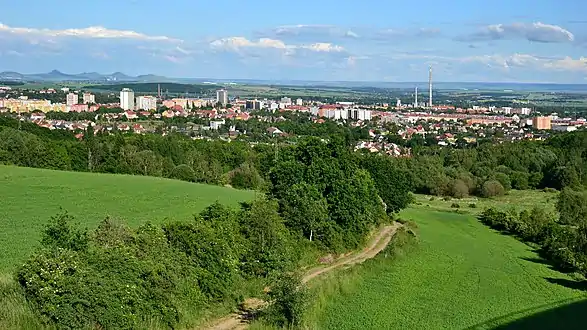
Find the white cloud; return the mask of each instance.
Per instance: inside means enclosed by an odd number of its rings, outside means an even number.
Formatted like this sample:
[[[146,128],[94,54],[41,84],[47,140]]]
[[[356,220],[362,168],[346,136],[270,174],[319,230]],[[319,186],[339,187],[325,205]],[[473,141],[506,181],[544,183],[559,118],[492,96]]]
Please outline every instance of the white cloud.
[[[89,38],[106,39],[130,39],[150,41],[166,41],[179,42],[180,40],[164,36],[152,36],[129,30],[121,30],[109,29],[99,26],[95,26],[78,29],[69,29],[59,30],[16,27],[11,27],[0,23],[0,33],[6,33],[19,36],[65,37]]]
[[[558,58],[548,58],[536,56],[528,54],[520,54],[516,53],[511,55],[490,55],[466,57],[457,60],[461,62],[475,62],[482,63],[491,67],[501,67],[506,69],[517,68],[523,68],[535,70],[554,71],[582,72],[587,73],[587,57],[582,57],[575,59],[570,57]]]
[[[294,25],[280,26],[272,30],[271,34],[282,37],[288,37],[290,36],[315,38],[321,39],[335,37],[354,38],[358,38],[359,36],[355,31],[341,27],[330,25],[313,25],[300,24]]]
[[[243,37],[229,37],[216,40],[211,42],[210,45],[213,49],[234,51],[237,52],[244,48],[269,48],[273,49],[284,50],[286,54],[293,54],[296,49],[306,49],[315,52],[340,52],[345,51],[343,47],[329,43],[316,43],[308,45],[289,45],[280,40],[267,38],[261,38],[257,41],[253,41]]]
[[[470,34],[458,37],[457,40],[469,42],[478,41],[484,41],[508,39],[525,39],[529,41],[547,43],[561,43],[574,41],[575,37],[571,32],[562,27],[556,25],[546,24],[541,22],[529,23],[496,24],[486,26],[480,30]]]
[[[340,46],[331,44],[332,43],[315,43],[310,45],[304,46],[298,46],[301,48],[307,49],[318,52],[340,52],[344,51],[344,48]]]

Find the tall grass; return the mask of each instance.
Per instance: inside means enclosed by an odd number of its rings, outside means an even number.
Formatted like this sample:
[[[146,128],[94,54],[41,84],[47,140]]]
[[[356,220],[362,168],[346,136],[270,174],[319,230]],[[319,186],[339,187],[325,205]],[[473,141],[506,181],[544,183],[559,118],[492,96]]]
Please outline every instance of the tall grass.
[[[10,274],[0,274],[0,329],[4,329],[8,330],[13,329],[53,329],[44,325],[26,300],[20,287]]]

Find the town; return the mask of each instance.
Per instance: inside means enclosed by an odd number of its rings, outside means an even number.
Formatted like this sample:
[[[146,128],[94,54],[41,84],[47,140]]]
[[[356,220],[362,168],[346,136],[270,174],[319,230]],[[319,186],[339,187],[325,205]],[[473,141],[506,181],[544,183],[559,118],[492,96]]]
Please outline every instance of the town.
[[[30,121],[41,127],[73,131],[80,140],[89,126],[93,127],[94,133],[119,131],[140,134],[150,133],[163,135],[173,132],[186,134],[195,139],[216,139],[227,140],[238,139],[259,140],[258,128],[263,128],[264,138],[286,138],[296,136],[295,132],[289,131],[281,124],[293,118],[302,118],[315,125],[323,124],[327,121],[364,129],[369,133],[356,143],[356,149],[362,149],[372,152],[384,152],[393,156],[406,156],[415,142],[442,146],[476,144],[481,140],[490,138],[496,141],[533,140],[545,139],[554,132],[570,132],[584,127],[587,123],[585,118],[560,117],[556,112],[545,115],[534,113],[530,107],[500,107],[489,105],[475,105],[465,108],[447,104],[433,104],[431,83],[427,102],[419,102],[417,87],[415,91],[413,103],[405,104],[398,98],[395,103],[363,103],[340,101],[332,103],[284,96],[276,99],[252,99],[229,96],[230,89],[217,89],[215,98],[166,97],[159,88],[154,95],[136,95],[131,88],[122,88],[117,98],[112,94],[103,94],[67,88],[55,89],[51,88],[34,91],[31,98],[31,92],[7,86],[0,87],[0,112]],[[97,102],[97,94],[103,103]]]

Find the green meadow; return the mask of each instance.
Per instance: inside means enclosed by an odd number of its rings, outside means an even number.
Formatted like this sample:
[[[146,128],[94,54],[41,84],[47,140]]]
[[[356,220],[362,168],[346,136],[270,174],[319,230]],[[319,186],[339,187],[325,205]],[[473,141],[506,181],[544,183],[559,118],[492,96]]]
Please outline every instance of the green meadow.
[[[189,221],[197,213],[207,206],[217,201],[225,204],[237,206],[239,202],[254,198],[254,192],[216,186],[205,185],[151,177],[87,173],[56,171],[8,166],[0,166],[0,273],[11,271],[31,253],[38,245],[42,228],[52,216],[64,211],[74,216],[81,226],[92,229],[106,217],[117,219],[134,227],[147,222],[160,223],[167,220]]]
[[[474,215],[485,206],[520,209],[537,205],[551,209],[556,193],[532,192],[514,192],[498,199],[477,201],[477,208],[466,207],[475,201],[446,201],[435,199],[431,201],[429,196],[417,196],[415,205],[401,213],[402,218],[417,223],[418,245],[398,257],[381,255],[359,267],[330,275],[312,284],[315,299],[307,321],[310,328],[323,329],[573,329],[582,329],[587,319],[581,311],[587,307],[587,297],[580,282],[576,282],[572,277],[554,270],[529,246],[512,237],[499,234],[478,222]],[[465,204],[458,209],[451,208],[452,203]]]

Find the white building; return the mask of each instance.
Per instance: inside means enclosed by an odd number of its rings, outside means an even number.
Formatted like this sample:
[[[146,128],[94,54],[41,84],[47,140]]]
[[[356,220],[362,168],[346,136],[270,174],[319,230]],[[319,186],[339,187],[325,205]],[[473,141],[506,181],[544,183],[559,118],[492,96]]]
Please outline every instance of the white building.
[[[217,97],[216,101],[221,104],[224,105],[228,104],[228,93],[226,90],[222,89],[217,91]]]
[[[222,120],[216,121],[210,121],[210,129],[217,130],[223,125],[225,124],[225,120],[223,118]]]
[[[156,110],[157,108],[157,98],[153,96],[138,96],[136,99],[136,105],[137,109],[144,110]]]
[[[371,120],[371,110],[358,109],[354,108],[347,109],[327,110],[326,117],[331,119],[338,120]],[[313,113],[312,108],[311,111]]]
[[[124,87],[120,93],[120,107],[124,110],[134,110],[135,106],[134,102],[135,100],[134,96],[134,92],[130,89]]]
[[[286,106],[292,105],[292,101],[291,98],[287,97],[283,97],[280,102],[280,103],[285,105]]]
[[[90,93],[84,93],[83,96],[83,103],[86,104],[92,103],[96,103],[95,100],[95,95]]]
[[[78,104],[79,100],[79,98],[77,94],[73,93],[68,93],[66,97],[66,105],[69,106],[73,105]]]
[[[521,108],[521,114],[524,115],[530,115],[532,110],[529,108]]]
[[[299,106],[303,106],[303,100],[302,98],[298,98],[296,101],[296,105]]]

